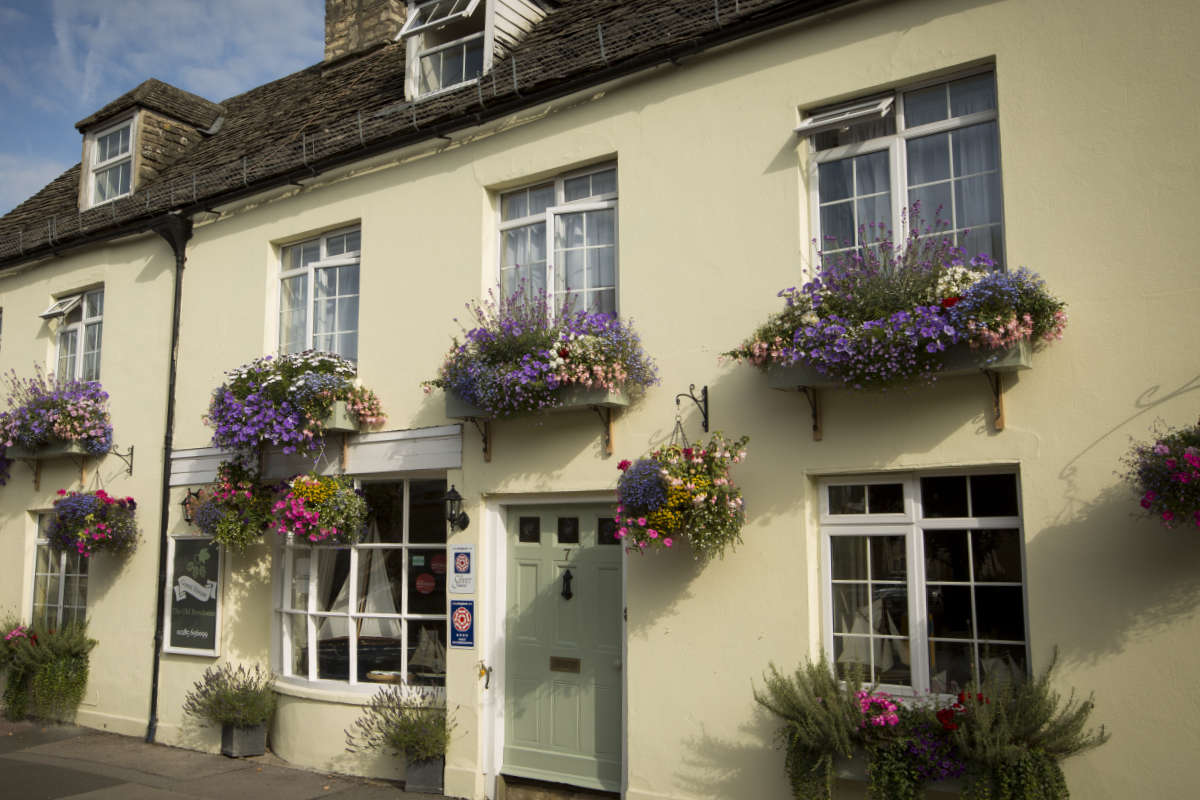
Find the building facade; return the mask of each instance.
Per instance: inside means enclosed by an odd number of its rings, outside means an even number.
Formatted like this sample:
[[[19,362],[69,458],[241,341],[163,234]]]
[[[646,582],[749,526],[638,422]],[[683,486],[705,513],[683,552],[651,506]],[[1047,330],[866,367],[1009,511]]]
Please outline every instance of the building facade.
[[[1077,797],[1193,796],[1198,786],[1186,763],[1199,742],[1183,711],[1200,697],[1184,680],[1200,628],[1196,537],[1137,516],[1137,500],[1116,473],[1132,439],[1148,439],[1153,423],[1190,424],[1197,416],[1200,275],[1183,233],[1200,178],[1190,147],[1198,96],[1191,42],[1200,20],[1192,4],[984,2],[736,3],[503,2],[328,3],[326,62],[218,104],[160,86],[143,87],[82,122],[86,160],[0,221],[1,368],[26,372],[34,362],[101,381],[110,397],[117,449],[135,446],[132,471],[118,458],[13,463],[0,497],[0,606],[28,619],[85,613],[97,641],[81,724],[215,752],[219,735],[183,717],[183,695],[217,661],[269,664],[281,696],[270,747],[287,761],[324,770],[402,778],[402,761],[346,753],[344,735],[386,671],[443,691],[457,722],[444,773],[448,796],[491,798],[503,773],[614,791],[631,800],[789,796],[772,721],[756,708],[751,691],[767,666],[867,648],[882,681],[920,692],[951,692],[967,669],[1040,671],[1057,655],[1059,682],[1096,694],[1095,720],[1111,724],[1113,741],[1063,765]],[[853,237],[860,219],[904,224],[900,211],[914,200],[945,209],[965,248],[1038,271],[1070,308],[1064,339],[1034,353],[1031,369],[1001,377],[1004,427],[996,426],[994,386],[975,374],[888,393],[825,390],[814,407],[802,393],[774,391],[757,370],[719,360],[780,304],[777,292],[816,274],[816,239]],[[266,472],[279,479],[308,469],[354,476],[377,515],[379,537],[352,548],[311,548],[273,535],[243,554],[222,553],[213,648],[191,648],[155,624],[172,606],[175,555],[195,539],[179,503],[213,478],[221,457],[202,418],[225,371],[264,355],[310,348],[347,355],[388,411],[385,429],[331,440],[316,461],[269,452]],[[448,415],[441,393],[422,393],[456,334],[464,303],[523,280],[581,294],[590,307],[633,319],[662,381],[611,420],[612,454],[591,410],[494,421],[485,429]],[[632,555],[607,538],[620,458],[634,458],[670,438],[680,392],[706,386],[711,428],[750,437],[747,460],[734,469],[748,508],[742,544],[719,560],[697,562],[686,550]],[[103,486],[138,498],[143,540],[130,558],[53,559],[38,538],[56,489]],[[838,604],[861,593],[915,622],[859,637]],[[954,593],[975,615],[967,634],[943,636],[920,620]],[[977,553],[969,576],[939,574],[923,552]],[[441,498],[452,484],[465,499],[466,529],[447,527]],[[861,544],[887,575],[841,571]],[[454,554],[473,557],[472,582],[451,585]],[[461,600],[472,613],[471,642],[451,635]],[[697,439],[702,419],[685,398],[680,422]],[[47,305],[78,294],[78,307],[46,320]],[[390,606],[367,608],[370,587],[384,582]],[[562,568],[573,569],[575,600],[560,600]],[[325,658],[332,639],[354,650]]]

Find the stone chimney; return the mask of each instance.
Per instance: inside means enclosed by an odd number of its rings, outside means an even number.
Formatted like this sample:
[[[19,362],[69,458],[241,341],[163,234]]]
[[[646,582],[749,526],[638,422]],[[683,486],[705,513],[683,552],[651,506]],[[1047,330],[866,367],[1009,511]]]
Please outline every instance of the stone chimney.
[[[327,64],[345,57],[392,41],[403,25],[406,18],[407,4],[404,0],[325,0],[325,51],[324,60]]]

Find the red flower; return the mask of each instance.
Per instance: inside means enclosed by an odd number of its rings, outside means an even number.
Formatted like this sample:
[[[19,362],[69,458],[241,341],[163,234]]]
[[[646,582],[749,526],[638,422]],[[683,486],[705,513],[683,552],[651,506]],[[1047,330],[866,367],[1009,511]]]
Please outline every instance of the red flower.
[[[60,489],[56,491],[59,496],[64,496],[67,494],[66,490],[62,489]]]
[[[626,471],[632,464],[631,460],[624,459],[619,462],[617,468],[621,471]]]
[[[682,452],[685,458],[691,459],[693,456],[693,448],[684,448]]]
[[[566,359],[569,354],[569,350],[565,347],[559,349],[558,354],[560,357]]]
[[[935,715],[945,730],[951,731],[956,730],[959,726],[953,721],[955,714],[953,710],[948,708],[940,709]]]
[[[958,303],[962,298],[959,296],[953,296],[951,297],[944,298],[941,302],[942,307],[948,309],[952,307]]]

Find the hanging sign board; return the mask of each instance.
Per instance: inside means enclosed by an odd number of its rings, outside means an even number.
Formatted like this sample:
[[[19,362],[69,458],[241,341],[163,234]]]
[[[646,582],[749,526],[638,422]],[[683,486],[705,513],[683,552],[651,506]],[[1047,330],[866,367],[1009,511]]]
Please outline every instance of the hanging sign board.
[[[219,655],[220,643],[222,552],[220,546],[209,537],[184,536],[168,538],[168,578],[167,593],[164,599],[166,610],[166,634],[163,646],[163,652],[215,657]]]
[[[451,545],[449,549],[451,568],[448,590],[451,594],[475,594],[475,544],[461,544],[459,545]]]
[[[474,648],[474,600],[450,600],[450,647]]]

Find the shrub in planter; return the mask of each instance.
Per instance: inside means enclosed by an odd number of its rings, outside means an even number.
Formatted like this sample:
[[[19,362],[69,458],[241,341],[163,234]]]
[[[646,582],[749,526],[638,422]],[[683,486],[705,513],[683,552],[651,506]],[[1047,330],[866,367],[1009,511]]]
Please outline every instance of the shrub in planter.
[[[938,235],[945,223],[924,228],[915,205],[908,240],[896,244],[889,235],[863,229],[862,240],[875,243],[848,254],[822,255],[819,276],[799,287],[780,291],[786,305],[737,348],[721,355],[763,368],[804,363],[853,389],[880,388],[909,381],[933,381],[942,366],[947,347],[964,341],[972,348],[996,353],[1026,338],[1035,343],[1059,339],[1067,320],[1064,303],[1049,293],[1040,277],[1024,268],[1004,273],[984,254],[968,260],[948,235]]]
[[[1200,528],[1200,422],[1194,425],[1178,429],[1168,428],[1159,430],[1153,444],[1136,443],[1124,459],[1127,470],[1124,477],[1134,486],[1139,495],[1142,508],[1160,520],[1165,527],[1173,527],[1193,523]]]
[[[463,327],[464,341],[455,339],[434,379],[422,383],[427,392],[439,387],[491,416],[501,417],[562,406],[567,389],[578,388],[637,393],[658,381],[656,367],[642,349],[640,340],[629,323],[609,314],[573,311],[566,305],[552,314],[547,295],[520,290],[499,302],[492,299],[467,305],[476,325],[469,330]]]
[[[364,496],[354,488],[349,479],[343,476],[300,475],[288,482],[279,499],[272,507],[271,527],[279,534],[293,536],[312,542],[334,542],[348,544],[358,541],[366,526],[368,510]]]
[[[20,379],[14,370],[3,377],[9,388],[7,409],[0,413],[0,443],[5,449],[17,446],[34,451],[57,442],[77,443],[87,454],[102,455],[111,450],[113,430],[107,406],[108,396],[97,381],[55,380],[52,374],[46,374],[38,367],[33,377]]]
[[[84,695],[88,679],[90,650],[98,643],[86,635],[86,625],[73,624],[56,631],[36,631],[22,625],[14,625],[6,630],[0,665],[6,673],[4,700],[7,717],[19,720],[27,715],[54,721],[71,721]]]
[[[697,559],[722,555],[725,547],[739,543],[745,515],[741,491],[729,478],[729,468],[745,459],[748,436],[731,442],[717,431],[707,444],[688,445],[672,444],[656,450],[634,462],[623,460],[617,464],[622,473],[617,482],[617,511],[619,523],[615,536],[624,540],[629,548],[640,551],[669,548],[681,537],[687,537]]]
[[[47,539],[54,550],[74,550],[86,558],[100,551],[120,553],[132,552],[137,546],[138,531],[135,516],[137,504],[132,497],[114,498],[101,489],[91,493],[60,490],[54,504],[53,516],[47,528]]]
[[[209,667],[184,698],[184,713],[209,723],[222,726],[223,752],[230,756],[259,755],[265,751],[266,728],[275,710],[277,701],[273,677],[258,664],[251,669],[243,665],[235,666],[227,662],[217,666]]]
[[[412,779],[413,766],[444,759],[455,724],[442,699],[431,690],[408,687],[388,686],[374,695],[362,714],[346,732],[347,750],[351,752],[381,751],[404,756]],[[406,785],[406,791],[417,789],[415,785]],[[440,790],[439,786],[423,788]]]
[[[215,390],[205,420],[214,430],[212,441],[214,447],[249,450],[268,444],[281,446],[286,454],[301,450],[316,451],[322,446],[326,419],[337,401],[346,402],[349,413],[363,426],[380,425],[387,419],[373,391],[355,384],[356,368],[352,362],[330,353],[306,351],[296,354],[263,357],[226,373],[227,380]]]
[[[216,483],[210,488],[208,496],[196,508],[193,514],[193,522],[199,530],[225,546],[239,552],[259,540],[272,520],[272,510],[278,491],[276,486],[263,483],[256,471],[235,460],[221,463],[218,468]]]
[[[778,735],[794,797],[800,800],[830,800],[836,760],[864,754],[867,763],[868,795],[873,800],[906,800],[922,797],[925,785],[957,777],[963,778],[962,796],[971,800],[1065,800],[1070,796],[1058,761],[1104,743],[1109,737],[1102,726],[1098,731],[1086,728],[1093,706],[1092,700],[1064,699],[1051,688],[1053,665],[1038,677],[1015,682],[988,681],[972,686],[947,705],[937,696],[905,700],[862,685],[860,676],[852,671],[838,679],[823,655],[819,662],[805,664],[788,677],[772,666],[764,677],[764,690],[753,692],[757,702],[782,720]]]

